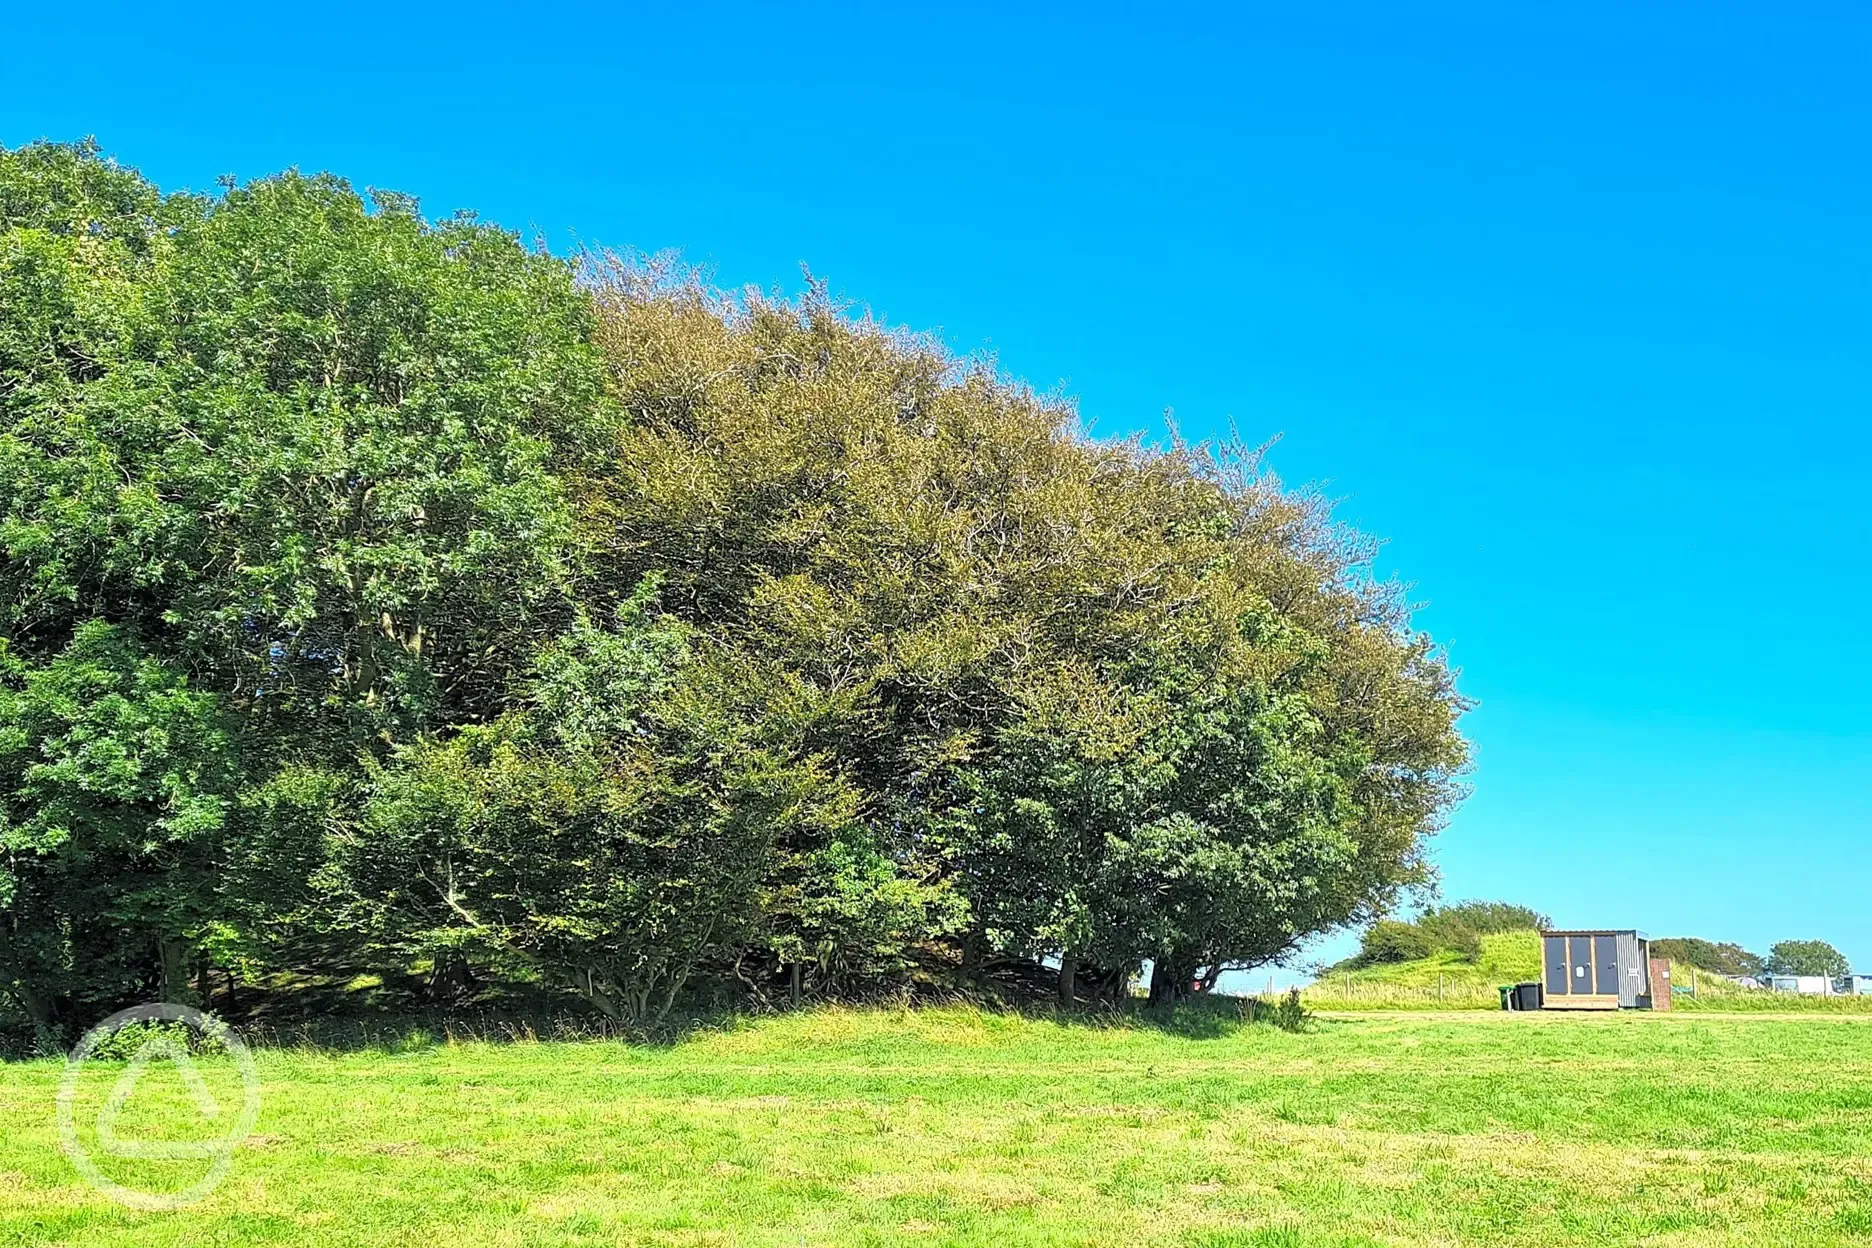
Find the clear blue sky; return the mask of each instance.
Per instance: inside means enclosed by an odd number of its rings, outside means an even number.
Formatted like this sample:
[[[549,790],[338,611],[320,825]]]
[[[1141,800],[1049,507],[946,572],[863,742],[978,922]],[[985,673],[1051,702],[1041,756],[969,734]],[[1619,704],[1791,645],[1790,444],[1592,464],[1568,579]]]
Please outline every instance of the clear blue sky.
[[[1388,540],[1383,567],[1415,582],[1422,626],[1448,643],[1473,697],[1474,793],[1436,843],[1448,894],[1526,900],[1568,925],[1613,925],[1747,942],[1819,935],[1872,968],[1872,650],[1872,487],[1872,11],[1858,5],[1233,5],[1170,13],[1076,5],[1022,18],[953,6],[646,6],[638,11],[454,4],[403,15],[389,5],[180,9],[40,6],[7,15],[0,143],[90,135],[170,189],[299,166],[416,194],[433,216],[464,207],[551,240],[681,250],[728,282],[797,287],[799,262],[892,321],[939,332],[958,350],[993,349],[1007,372],[1069,391],[1101,432],[1159,431],[1166,406],[1188,434],[1281,435],[1272,464],[1290,482],[1324,482],[1347,520]]]

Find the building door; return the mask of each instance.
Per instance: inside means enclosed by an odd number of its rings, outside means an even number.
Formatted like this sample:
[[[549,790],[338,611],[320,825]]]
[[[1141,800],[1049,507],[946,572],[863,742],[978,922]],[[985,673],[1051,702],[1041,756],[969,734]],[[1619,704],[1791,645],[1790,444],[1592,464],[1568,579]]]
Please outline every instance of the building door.
[[[1592,963],[1592,937],[1588,935],[1574,935],[1569,937],[1569,991],[1576,995],[1593,995]]]
[[[1616,937],[1609,935],[1594,936],[1596,993],[1617,996],[1620,992]]]
[[[1567,937],[1550,935],[1543,937],[1545,974],[1545,990],[1548,995],[1567,995],[1571,990],[1568,980],[1568,968],[1566,952]]]

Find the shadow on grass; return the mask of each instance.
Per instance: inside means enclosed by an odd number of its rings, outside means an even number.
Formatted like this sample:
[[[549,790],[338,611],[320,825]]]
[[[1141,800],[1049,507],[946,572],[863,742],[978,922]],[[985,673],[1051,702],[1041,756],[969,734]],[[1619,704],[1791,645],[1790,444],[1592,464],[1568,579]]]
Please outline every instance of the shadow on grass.
[[[1063,1025],[1107,1029],[1149,1030],[1190,1040],[1223,1040],[1254,1027],[1300,1031],[1313,1030],[1317,1020],[1297,1002],[1216,994],[1195,995],[1168,1007],[1152,1007],[1139,998],[1124,1002],[1081,1002],[1064,1009],[1050,1000],[1023,1000],[968,992],[953,992],[939,998],[924,997],[916,1001],[876,1002],[912,1008],[954,1005]]]
[[[942,988],[838,998],[810,998],[793,1007],[760,1008],[738,998],[694,1003],[685,1011],[648,1025],[607,1018],[568,998],[544,994],[498,994],[456,1006],[423,1008],[400,993],[344,988],[334,980],[303,980],[248,993],[244,1008],[227,1019],[249,1048],[343,1053],[414,1053],[457,1044],[618,1043],[647,1048],[668,1048],[764,1019],[823,1009],[934,1010],[959,1008],[1073,1027],[1148,1030],[1195,1041],[1224,1040],[1250,1029],[1312,1030],[1311,1015],[1282,1015],[1283,1002],[1221,995],[1194,996],[1169,1007],[1152,1008],[1142,1001],[1083,1003],[1064,1009],[1052,1001],[1010,996],[989,986],[978,989]],[[67,1045],[16,1032],[0,1039],[0,1062],[63,1057]]]
[[[1229,1038],[1248,1027],[1266,1027],[1295,1032],[1310,1030],[1314,1024],[1313,1016],[1301,1006],[1298,1000],[1257,998],[1209,994],[1189,998],[1167,1009],[1141,1008],[1135,1012],[1138,1023],[1182,1038],[1202,1040]]]

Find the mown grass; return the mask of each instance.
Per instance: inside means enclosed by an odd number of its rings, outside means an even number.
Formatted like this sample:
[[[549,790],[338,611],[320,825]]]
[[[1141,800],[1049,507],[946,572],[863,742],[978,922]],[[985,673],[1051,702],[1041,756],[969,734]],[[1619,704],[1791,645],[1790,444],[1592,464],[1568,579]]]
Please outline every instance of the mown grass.
[[[359,1052],[261,1051],[264,1111],[225,1185],[204,1203],[181,1213],[135,1213],[110,1204],[79,1181],[55,1148],[52,1104],[61,1066],[40,1061],[0,1067],[0,1243],[92,1245],[900,1245],[1496,1245],[1800,1245],[1868,1243],[1872,1221],[1872,1026],[1854,1018],[1719,1018],[1712,1015],[1393,1014],[1323,1019],[1306,1035],[1221,1021],[1193,1036],[1134,1023],[1060,1022],[963,1009],[820,1010],[724,1028],[660,1048],[619,1043],[411,1044]],[[182,1093],[153,1083],[119,1133],[154,1129]],[[143,1162],[126,1175],[154,1186],[171,1163]]]

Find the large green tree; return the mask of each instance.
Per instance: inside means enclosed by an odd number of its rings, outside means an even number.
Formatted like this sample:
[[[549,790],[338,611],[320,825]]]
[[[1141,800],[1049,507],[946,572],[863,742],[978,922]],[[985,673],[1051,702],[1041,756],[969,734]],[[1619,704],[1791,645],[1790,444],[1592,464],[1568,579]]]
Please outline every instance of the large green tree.
[[[1149,447],[1086,437],[1069,407],[834,305],[816,285],[802,300],[718,293],[672,269],[592,259],[578,268],[464,215],[432,223],[405,197],[293,172],[201,195],[166,195],[84,144],[0,151],[0,842],[0,962],[11,998],[54,1029],[145,991],[178,992],[189,968],[428,970],[431,979],[559,982],[619,1018],[654,1018],[700,977],[753,992],[847,991],[1060,960],[1065,994],[1154,962],[1160,999],[1337,925],[1370,919],[1429,876],[1423,846],[1452,800],[1465,756],[1451,671],[1391,588],[1370,577],[1369,545],[1268,476],[1242,447]]]
[[[83,198],[99,165],[62,149],[32,148],[3,158],[0,180],[33,187],[49,181],[40,167],[69,168],[75,182],[49,225],[26,215],[0,239],[0,376],[0,533],[5,624],[20,646],[57,645],[82,618],[107,617],[202,673],[259,732],[263,721],[354,742],[381,733],[393,738],[497,709],[509,673],[562,624],[578,547],[562,479],[580,470],[605,418],[585,302],[560,263],[525,250],[512,236],[464,219],[428,226],[405,198],[379,194],[375,211],[336,178],[281,175],[206,201],[117,194],[92,200],[90,217],[64,201]]]
[[[228,899],[226,915],[310,915],[309,875],[263,870],[263,859],[315,863],[327,820],[283,816],[307,766],[345,773],[422,735],[497,717],[516,673],[574,617],[581,545],[565,482],[585,471],[611,417],[590,336],[592,308],[565,265],[468,218],[429,225],[402,196],[365,201],[337,178],[284,174],[210,197],[166,196],[88,148],[43,144],[0,154],[0,630],[20,671],[48,670],[100,621],[134,670],[151,663],[209,702],[228,736],[235,797],[222,812],[229,879],[267,888],[270,895]],[[229,947],[301,931],[276,924],[220,922],[212,928]],[[43,943],[73,916],[42,914],[26,923]]]
[[[1428,641],[1412,633],[1396,592],[1367,576],[1369,549],[1310,500],[1285,493],[1241,450],[1102,443],[1079,434],[1070,410],[917,340],[842,315],[816,290],[798,304],[716,294],[670,270],[611,264],[595,268],[603,346],[625,411],[617,469],[585,497],[592,526],[618,579],[667,570],[672,610],[846,698],[850,711],[825,722],[820,743],[861,792],[860,811],[897,878],[949,889],[964,901],[963,958],[1094,956],[1117,968],[1149,958],[1173,968],[1160,993],[1175,994],[1184,971],[1273,956],[1308,934],[1373,915],[1426,875],[1422,843],[1452,799],[1465,755],[1451,673]]]
[[[45,1034],[101,1011],[122,993],[151,993],[169,1000],[186,999],[194,954],[221,912],[218,875],[235,778],[233,744],[219,700],[139,649],[119,628],[93,621],[80,627],[68,646],[41,666],[26,663],[0,645],[0,924],[0,981]]]

